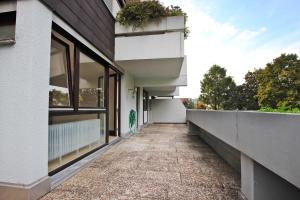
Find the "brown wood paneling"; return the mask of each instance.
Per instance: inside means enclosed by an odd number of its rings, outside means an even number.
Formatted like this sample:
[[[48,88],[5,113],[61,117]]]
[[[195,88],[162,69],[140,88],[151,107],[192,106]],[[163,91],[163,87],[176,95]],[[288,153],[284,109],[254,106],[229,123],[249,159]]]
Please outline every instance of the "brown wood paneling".
[[[114,61],[114,54],[115,26],[115,21],[113,17],[103,1],[101,0],[40,0],[43,2],[52,10],[59,16],[64,20],[71,26],[80,34],[90,42],[100,51],[110,59]]]

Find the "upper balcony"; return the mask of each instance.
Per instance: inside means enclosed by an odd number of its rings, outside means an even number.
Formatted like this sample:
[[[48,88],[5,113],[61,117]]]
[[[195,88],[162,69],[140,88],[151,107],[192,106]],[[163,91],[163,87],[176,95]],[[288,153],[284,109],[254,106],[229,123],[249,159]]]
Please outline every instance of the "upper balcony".
[[[115,32],[116,36],[123,36],[142,35],[147,35],[152,33],[156,33],[175,32],[183,32],[184,28],[184,17],[182,16],[173,16],[171,17],[166,17],[162,19],[159,23],[155,22],[153,22],[149,23],[146,27],[133,29],[132,27],[127,27],[123,26],[118,23],[116,23],[115,28]]]
[[[177,78],[180,74],[184,59],[184,16],[177,16],[175,17],[169,17],[163,18],[159,23],[150,23],[142,29],[140,28],[134,29],[131,27],[124,27],[117,23],[115,28],[116,32],[115,47],[116,47],[115,54],[115,61],[122,67],[136,78],[141,79],[145,79],[149,78],[156,79]]]

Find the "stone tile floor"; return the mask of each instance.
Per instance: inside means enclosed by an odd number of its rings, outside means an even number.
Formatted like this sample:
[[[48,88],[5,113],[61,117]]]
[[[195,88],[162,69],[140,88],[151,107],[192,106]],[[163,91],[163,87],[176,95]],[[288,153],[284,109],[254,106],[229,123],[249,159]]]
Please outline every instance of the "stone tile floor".
[[[53,190],[44,197],[43,200],[85,199],[139,199],[143,200],[156,199],[175,199],[181,200],[196,199],[203,200],[226,199],[231,200],[238,199],[238,193],[240,186],[239,175],[211,150],[211,148],[201,141],[198,136],[188,136],[186,126],[178,124],[155,124],[143,129],[140,133],[122,141],[89,164],[89,165],[74,176]]]

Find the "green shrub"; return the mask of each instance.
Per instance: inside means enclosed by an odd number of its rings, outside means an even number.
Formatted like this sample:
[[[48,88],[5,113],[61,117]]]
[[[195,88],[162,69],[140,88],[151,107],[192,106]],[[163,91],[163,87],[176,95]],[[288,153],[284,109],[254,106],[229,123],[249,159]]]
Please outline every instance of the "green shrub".
[[[163,17],[172,16],[184,16],[185,20],[185,26],[186,24],[187,18],[187,14],[184,12],[182,10],[179,6],[164,7],[158,0],[153,0],[149,1],[129,1],[119,12],[116,19],[121,25],[126,26],[132,26],[134,31],[137,28],[142,28],[148,24],[150,22],[154,22],[152,21],[159,23]],[[184,32],[185,38],[187,38],[189,33],[189,31],[187,27],[185,27],[185,31]]]
[[[143,27],[148,23],[151,21],[160,21],[162,17],[167,16],[166,10],[165,10],[164,6],[159,3],[159,1],[148,1],[142,2],[134,1],[126,4],[126,5],[117,15],[117,20],[121,25],[128,26],[133,26],[134,29],[139,27]]]
[[[295,108],[289,109],[285,107],[281,106],[283,107],[280,107],[276,109],[275,109],[268,107],[263,107],[258,111],[263,112],[271,112],[286,113],[300,113],[300,109],[299,108]]]

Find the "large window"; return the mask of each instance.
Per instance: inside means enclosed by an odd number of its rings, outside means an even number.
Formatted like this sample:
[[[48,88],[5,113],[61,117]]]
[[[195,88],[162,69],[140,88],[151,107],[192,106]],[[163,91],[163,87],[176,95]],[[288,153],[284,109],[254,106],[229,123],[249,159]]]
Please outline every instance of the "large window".
[[[109,66],[97,56],[78,43],[74,42],[56,31],[52,31],[49,88],[49,120],[48,143],[49,147],[48,152],[48,165],[49,173],[52,174],[85,155],[96,150],[108,142],[108,105],[109,105],[107,96],[109,80]]]

